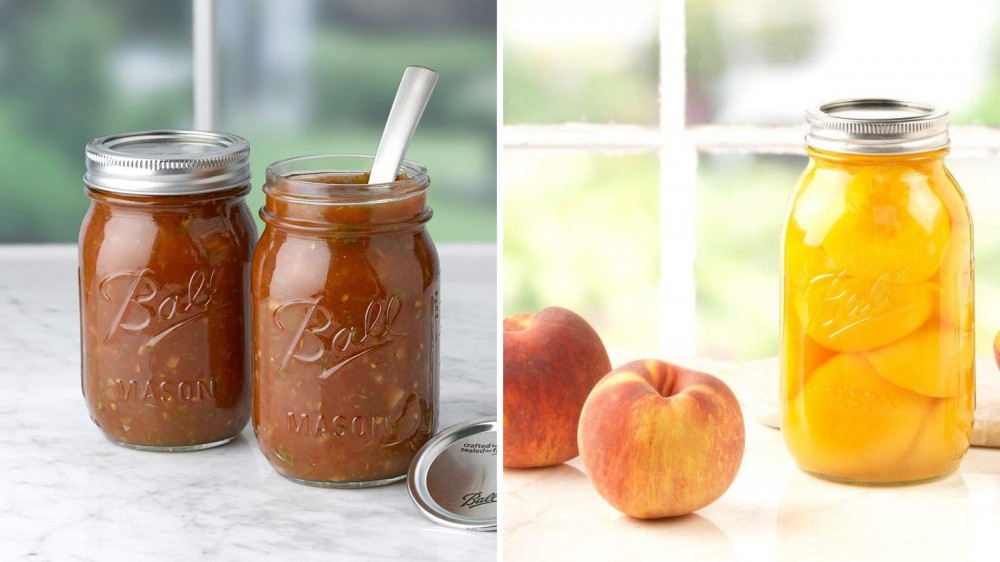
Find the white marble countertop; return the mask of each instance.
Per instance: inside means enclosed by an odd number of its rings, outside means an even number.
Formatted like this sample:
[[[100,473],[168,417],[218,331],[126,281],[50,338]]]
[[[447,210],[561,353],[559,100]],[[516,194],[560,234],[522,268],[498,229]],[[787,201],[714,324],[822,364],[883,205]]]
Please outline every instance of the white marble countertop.
[[[494,560],[498,535],[445,529],[424,518],[411,501],[404,483],[366,490],[331,490],[298,485],[277,475],[260,453],[249,426],[237,440],[220,448],[191,453],[147,453],[119,447],[108,442],[88,417],[80,389],[79,348],[75,246],[0,246],[0,560],[317,560]],[[470,418],[496,415],[496,247],[492,245],[442,245],[442,315],[441,428]]]
[[[787,452],[779,432],[755,422],[744,407],[747,434],[744,460],[734,483],[719,500],[694,514],[674,519],[642,521],[621,514],[604,501],[592,487],[577,458],[565,464],[541,469],[504,469],[503,501],[503,555],[507,560],[593,560],[750,561],[766,560],[799,561],[995,561],[1000,559],[1000,449],[972,448],[957,473],[936,482],[913,486],[874,488],[831,483],[800,472]],[[979,376],[997,376],[994,371]]]

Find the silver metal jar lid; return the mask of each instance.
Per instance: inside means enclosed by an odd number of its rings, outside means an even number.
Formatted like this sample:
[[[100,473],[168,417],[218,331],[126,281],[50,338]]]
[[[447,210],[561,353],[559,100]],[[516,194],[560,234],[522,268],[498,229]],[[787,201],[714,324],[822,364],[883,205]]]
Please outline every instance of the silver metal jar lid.
[[[130,195],[147,195],[154,196],[200,194],[231,188],[249,182],[251,175],[249,164],[249,143],[237,135],[215,132],[172,130],[161,130],[117,134],[95,139],[88,143],[86,148],[87,168],[84,180],[87,185],[95,189]]]
[[[411,497],[424,515],[434,522],[448,527],[480,531],[496,531],[498,494],[497,487],[497,437],[498,423],[496,418],[483,418],[461,423],[447,428],[428,441],[417,454],[409,469],[407,482]]]
[[[811,147],[831,152],[859,154],[901,154],[923,152],[945,147],[949,145],[948,124],[948,112],[926,104],[889,99],[849,99],[824,104],[806,112],[806,119],[809,126],[805,142]]]

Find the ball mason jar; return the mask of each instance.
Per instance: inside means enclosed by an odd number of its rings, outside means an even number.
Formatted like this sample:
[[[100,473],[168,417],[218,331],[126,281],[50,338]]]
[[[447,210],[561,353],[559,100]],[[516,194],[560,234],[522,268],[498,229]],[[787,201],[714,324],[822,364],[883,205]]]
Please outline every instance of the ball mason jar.
[[[337,155],[293,158],[270,165],[266,174],[266,202],[260,213],[267,225],[254,255],[252,279],[254,349],[253,425],[260,448],[277,472],[302,483],[331,487],[359,487],[381,485],[404,478],[413,457],[436,429],[438,405],[439,264],[436,250],[424,226],[433,213],[425,203],[429,179],[425,167],[405,161],[395,182],[368,185],[372,157]]]
[[[788,449],[801,469],[826,478],[857,483],[901,483],[933,479],[955,471],[969,446],[975,401],[973,312],[972,220],[963,194],[943,162],[949,146],[947,113],[922,104],[880,99],[856,99],[825,104],[807,113],[809,162],[791,196],[783,232],[781,367],[781,427]]]
[[[244,200],[250,188],[249,149],[246,140],[229,134],[189,131],[149,131],[114,135],[93,140],[87,146],[86,192],[92,202],[81,227],[79,242],[79,275],[83,390],[91,418],[112,442],[137,449],[176,451],[202,449],[227,443],[242,431],[250,417],[249,269],[257,229]]]

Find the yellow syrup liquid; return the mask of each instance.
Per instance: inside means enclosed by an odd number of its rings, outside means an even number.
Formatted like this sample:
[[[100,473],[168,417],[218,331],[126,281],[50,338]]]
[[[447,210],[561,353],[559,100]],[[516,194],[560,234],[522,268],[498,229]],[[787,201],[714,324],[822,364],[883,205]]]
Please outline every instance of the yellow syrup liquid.
[[[919,154],[878,156],[833,154],[810,149],[811,160],[792,197],[783,235],[783,257],[781,421],[784,438],[793,457],[804,471],[839,480],[874,483],[901,483],[935,478],[955,471],[969,445],[975,400],[973,325],[972,234],[968,208],[960,189],[943,164],[946,149]]]

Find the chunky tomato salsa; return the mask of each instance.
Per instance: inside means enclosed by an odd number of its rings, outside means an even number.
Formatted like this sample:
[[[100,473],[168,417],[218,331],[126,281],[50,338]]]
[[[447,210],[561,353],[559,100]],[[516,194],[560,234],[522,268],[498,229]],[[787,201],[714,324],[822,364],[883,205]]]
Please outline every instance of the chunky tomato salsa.
[[[309,483],[333,486],[361,486],[388,482],[404,476],[414,455],[434,431],[437,417],[438,377],[439,269],[436,251],[423,225],[431,215],[425,204],[424,186],[405,197],[391,190],[380,198],[365,186],[366,174],[297,174],[268,180],[267,203],[261,213],[268,225],[255,253],[253,266],[254,386],[253,420],[260,449],[280,474]]]
[[[249,266],[256,232],[254,222],[243,200],[250,187],[245,185],[231,190],[201,195],[169,196],[130,196],[87,189],[93,202],[81,228],[79,281],[80,285],[83,390],[92,419],[113,442],[141,448],[182,450],[209,446],[227,441],[239,433],[249,419]]]

